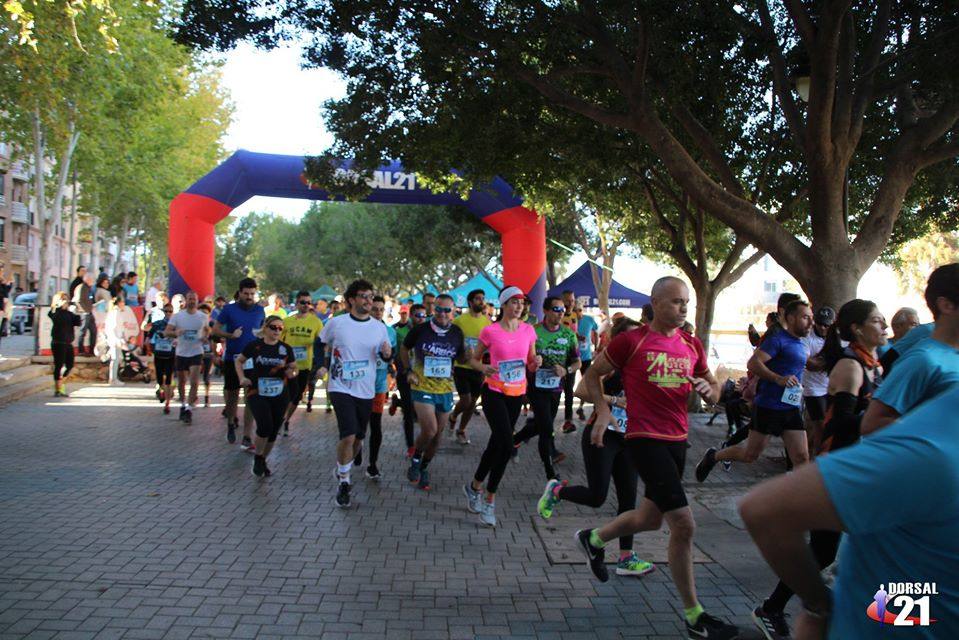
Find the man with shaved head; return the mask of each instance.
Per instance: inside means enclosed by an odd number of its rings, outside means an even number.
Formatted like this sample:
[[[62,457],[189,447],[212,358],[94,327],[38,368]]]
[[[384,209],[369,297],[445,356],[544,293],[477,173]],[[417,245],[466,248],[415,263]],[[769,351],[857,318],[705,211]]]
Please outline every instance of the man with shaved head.
[[[886,345],[880,346],[877,350],[878,357],[881,357],[899,340],[905,336],[910,330],[920,325],[918,313],[915,309],[908,307],[902,307],[891,317],[890,326],[893,331],[893,335]]]
[[[605,526],[577,531],[576,538],[595,576],[604,583],[608,578],[603,548],[608,541],[627,535],[660,529],[665,521],[669,528],[668,564],[675,585],[682,600],[688,637],[727,639],[737,637],[738,629],[705,612],[697,597],[692,562],[692,542],[695,523],[681,481],[685,461],[688,430],[687,399],[694,391],[712,404],[719,400],[720,386],[708,367],[703,346],[699,339],[679,329],[685,324],[690,290],[682,279],[667,276],[656,281],[651,291],[652,317],[648,325],[617,335],[597,357],[584,378],[586,389],[595,407],[596,419],[592,428],[591,443],[601,448],[607,427],[620,429],[603,394],[602,379],[617,370],[620,374],[626,397],[625,443],[635,467],[645,486],[644,498],[637,508],[623,513]]]

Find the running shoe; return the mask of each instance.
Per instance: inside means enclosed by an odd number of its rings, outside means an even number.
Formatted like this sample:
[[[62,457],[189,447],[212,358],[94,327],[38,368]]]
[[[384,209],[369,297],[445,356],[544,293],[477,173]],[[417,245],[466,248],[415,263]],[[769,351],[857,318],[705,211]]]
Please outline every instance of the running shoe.
[[[283,436],[288,438],[289,434],[289,422],[290,421],[286,420],[283,423]]]
[[[265,459],[261,456],[258,455],[254,457],[252,469],[252,474],[257,477],[263,477],[266,464],[265,463]]]
[[[458,444],[463,445],[467,445],[471,444],[471,442],[465,431],[456,431],[456,440]]]
[[[264,463],[263,468],[265,477],[269,477],[272,475],[272,471],[266,465],[265,460],[264,458]]]
[[[392,394],[389,407],[388,412],[390,416],[394,416],[399,406],[399,399],[396,394]]]
[[[169,406],[165,406],[163,409],[163,413],[166,415],[168,415],[170,414],[170,410]]]
[[[703,457],[696,467],[695,472],[695,476],[698,482],[702,483],[706,480],[709,474],[716,464],[715,453],[716,455],[717,449],[710,447],[705,453]]]
[[[767,640],[789,640],[790,636],[790,631],[789,626],[786,620],[786,615],[782,612],[766,612],[763,606],[761,605],[754,609],[751,615],[752,619]]]
[[[587,560],[587,564],[596,578],[602,582],[607,582],[609,578],[608,570],[605,564],[605,553],[603,549],[594,547],[590,542],[591,529],[582,529],[575,533],[574,538],[584,553]]]
[[[470,483],[468,481],[464,486],[464,493],[468,500],[467,508],[470,513],[480,513],[482,506],[482,492],[473,490]]]
[[[312,403],[313,402],[309,401],[306,404],[306,411],[307,413],[311,413],[312,411]]]
[[[616,566],[615,573],[620,576],[643,576],[653,571],[656,567],[652,563],[642,560],[634,553],[630,553],[630,555],[619,560]]]
[[[164,400],[163,399],[163,393],[162,389],[158,388],[157,388],[155,392],[155,395],[158,401],[162,404]]]
[[[374,464],[370,464],[367,468],[366,473],[367,477],[373,480],[379,480],[381,476],[377,466]]]
[[[585,421],[586,419],[585,413],[583,408],[581,406],[576,412],[577,417],[581,420]]]
[[[187,409],[184,414],[183,416],[183,420],[185,424],[192,424],[192,410],[188,409]]]
[[[576,425],[567,419],[561,427],[561,431],[565,434],[574,433],[577,429]]]
[[[253,445],[252,441],[248,436],[243,436],[241,443],[241,448],[245,450],[253,450]]]
[[[232,422],[228,422],[227,439],[228,443],[232,444],[236,442],[236,429],[239,424]]]
[[[186,408],[182,406],[181,407],[179,411],[178,420],[183,421],[186,412]]]
[[[725,461],[721,461],[725,471],[728,472],[731,470],[732,462],[724,460]],[[724,440],[720,445],[719,450],[725,449],[729,446],[728,441]]]
[[[544,491],[538,502],[537,509],[540,516],[545,519],[549,519],[553,515],[553,510],[560,500],[556,495],[556,489],[564,484],[557,479],[551,479],[546,483]]]
[[[431,491],[430,477],[429,470],[421,469],[419,475],[418,488],[425,491]]]
[[[690,640],[700,640],[708,638],[710,640],[732,640],[739,637],[739,632],[738,628],[708,614],[709,613],[702,612],[699,617],[696,624],[692,625],[686,622],[687,635]]]
[[[335,498],[336,505],[342,508],[347,508],[351,505],[350,492],[351,487],[349,482],[340,482],[337,494]]]
[[[484,525],[491,527],[496,527],[495,504],[496,503],[483,500],[481,505],[481,509],[479,515],[480,522]]]
[[[407,473],[407,477],[410,482],[415,484],[420,481],[421,471],[420,467],[421,465],[421,460],[412,456],[410,466]]]

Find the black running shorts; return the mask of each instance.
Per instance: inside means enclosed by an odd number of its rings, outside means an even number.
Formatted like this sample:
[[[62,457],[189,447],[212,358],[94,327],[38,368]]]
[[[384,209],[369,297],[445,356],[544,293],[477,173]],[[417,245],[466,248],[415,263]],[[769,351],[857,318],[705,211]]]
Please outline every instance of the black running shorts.
[[[791,430],[805,430],[801,412],[799,408],[780,410],[770,409],[757,406],[754,409],[754,419],[749,428],[765,435],[781,437],[784,431]]]
[[[224,391],[238,391],[240,387],[239,379],[236,372],[234,360],[224,360],[222,368],[224,380]]]
[[[821,421],[825,419],[825,415],[828,395],[823,395],[821,396],[804,396],[803,401],[810,420],[817,421]]]
[[[358,439],[364,439],[372,410],[373,399],[361,399],[342,392],[330,392],[329,397],[336,416],[340,440],[353,435]]]
[[[465,395],[469,395],[477,400],[481,394],[484,377],[482,372],[470,368],[454,367],[454,382],[457,393],[461,396]]]
[[[188,371],[193,367],[199,367],[202,363],[202,355],[197,355],[195,356],[176,356],[175,361],[176,361],[175,368],[177,372]]]
[[[682,476],[685,464],[686,452],[686,441],[668,441],[645,438],[632,438],[626,440],[626,449],[639,476],[645,486],[644,496],[653,502],[662,513],[688,506],[688,501],[682,485]]]

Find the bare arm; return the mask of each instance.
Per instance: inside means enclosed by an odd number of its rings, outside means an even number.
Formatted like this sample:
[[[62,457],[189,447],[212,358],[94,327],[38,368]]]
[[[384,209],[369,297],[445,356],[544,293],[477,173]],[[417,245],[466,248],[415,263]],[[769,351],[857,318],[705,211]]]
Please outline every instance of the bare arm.
[[[601,447],[603,435],[607,425],[611,422],[612,418],[610,406],[604,400],[602,381],[603,377],[612,373],[614,369],[604,352],[595,359],[593,364],[584,375],[584,380],[586,399],[593,403],[596,418],[594,423],[591,441],[596,446]]]
[[[247,359],[243,354],[238,354],[234,360],[234,366],[241,386],[248,386],[251,382],[246,378],[243,366]]]
[[[860,424],[860,433],[864,436],[879,430],[890,424],[898,419],[900,415],[895,409],[876,399],[870,401]]]
[[[493,375],[498,371],[493,367],[482,362],[482,357],[488,351],[486,347],[481,341],[473,351],[472,356],[469,362],[470,366],[474,369],[482,372],[488,375]]]
[[[223,326],[217,319],[214,323],[211,333],[213,337],[227,339],[239,338],[242,334],[242,329],[238,328],[233,332],[226,332],[223,328]]]
[[[760,349],[756,349],[747,364],[747,370],[762,379],[783,387],[789,387],[798,385],[799,383],[795,376],[781,376],[768,368],[765,363],[771,359],[770,355]]]

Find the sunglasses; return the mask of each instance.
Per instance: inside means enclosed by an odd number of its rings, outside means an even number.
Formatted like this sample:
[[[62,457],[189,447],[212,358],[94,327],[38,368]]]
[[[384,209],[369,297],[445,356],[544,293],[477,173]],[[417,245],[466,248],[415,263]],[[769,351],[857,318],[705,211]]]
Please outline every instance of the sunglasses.
[[[296,302],[298,303],[296,304],[303,305],[309,305],[311,301],[309,300],[300,300]]]
[[[551,306],[551,311],[559,313],[565,313],[565,307],[561,306],[553,306],[552,308]]]
[[[360,298],[366,300],[371,300],[374,296],[373,294],[368,292],[369,293],[359,293],[354,297]]]
[[[419,319],[425,318],[427,317],[425,313],[418,313],[413,315],[416,318],[421,318]]]
[[[275,331],[282,331],[284,327],[281,325],[272,324],[267,326],[268,329]]]
[[[452,307],[434,306],[434,312],[437,313],[450,313],[454,310],[453,309]]]

